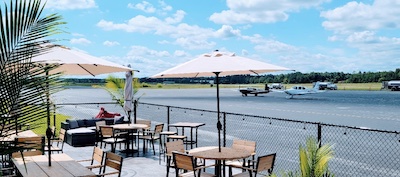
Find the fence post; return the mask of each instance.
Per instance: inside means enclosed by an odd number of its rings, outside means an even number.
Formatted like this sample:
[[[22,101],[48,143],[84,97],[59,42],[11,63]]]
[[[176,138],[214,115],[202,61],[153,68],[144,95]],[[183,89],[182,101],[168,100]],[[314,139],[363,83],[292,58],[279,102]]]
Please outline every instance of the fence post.
[[[223,112],[223,147],[226,147],[226,112]]]
[[[53,122],[55,129],[56,132],[56,106],[57,105],[53,104]]]
[[[136,100],[134,100],[134,124],[136,124],[137,116],[137,111],[138,101]]]
[[[170,106],[167,106],[167,123],[168,127],[167,125],[167,130],[170,131],[169,125],[170,123]]]
[[[321,147],[322,141],[322,128],[321,123],[316,124],[318,125],[318,137],[317,138],[319,143],[319,147]]]

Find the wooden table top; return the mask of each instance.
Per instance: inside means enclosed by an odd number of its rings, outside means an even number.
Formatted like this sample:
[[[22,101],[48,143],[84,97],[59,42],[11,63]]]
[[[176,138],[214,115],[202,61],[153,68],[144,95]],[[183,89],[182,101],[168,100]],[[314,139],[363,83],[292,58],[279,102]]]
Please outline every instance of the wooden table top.
[[[39,135],[35,134],[32,130],[25,130],[27,131],[18,132],[18,135],[14,134],[12,134],[6,137],[4,137],[0,140],[5,141],[14,141],[16,137],[34,137]]]
[[[179,122],[177,123],[169,124],[170,127],[191,127],[195,128],[198,127],[206,125],[204,124],[206,123],[201,123],[185,122]]]
[[[126,130],[137,129],[141,129],[148,128],[148,125],[144,124],[116,124],[114,125],[110,125],[115,129]]]
[[[218,146],[207,146],[205,147],[200,147],[189,150],[189,154],[197,158],[207,159],[218,160],[232,160],[245,158],[251,156],[251,152],[240,150],[235,149],[228,147],[221,147],[221,152],[219,152],[219,150]]]
[[[26,166],[26,169],[22,158],[14,158],[12,159],[16,167],[23,177],[44,177],[48,176],[51,177],[55,176],[60,177],[78,177],[76,176],[85,177],[93,177],[97,175],[91,171],[65,154],[51,154],[52,162],[52,166],[48,166],[48,155],[30,156],[24,158]]]

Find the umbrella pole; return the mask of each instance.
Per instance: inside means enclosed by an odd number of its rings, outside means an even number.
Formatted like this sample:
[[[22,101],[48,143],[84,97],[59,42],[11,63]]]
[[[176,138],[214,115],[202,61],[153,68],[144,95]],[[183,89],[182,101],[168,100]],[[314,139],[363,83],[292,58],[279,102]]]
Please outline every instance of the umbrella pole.
[[[217,94],[217,116],[218,120],[217,124],[218,134],[218,140],[219,152],[221,152],[221,137],[220,132],[222,128],[222,125],[220,121],[220,105],[219,101],[220,103],[219,96],[219,76],[220,72],[213,72],[216,74],[216,78]]]
[[[48,76],[49,74],[47,66],[46,68],[46,93],[47,111],[47,128],[46,133],[48,149],[48,166],[51,166],[51,140],[52,132],[50,126],[50,100],[49,85]]]

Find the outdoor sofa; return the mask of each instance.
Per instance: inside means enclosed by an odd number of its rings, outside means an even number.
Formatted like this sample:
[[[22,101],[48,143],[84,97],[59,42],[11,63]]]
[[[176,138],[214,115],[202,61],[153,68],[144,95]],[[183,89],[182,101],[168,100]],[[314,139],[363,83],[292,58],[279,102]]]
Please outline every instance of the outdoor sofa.
[[[68,131],[66,131],[65,139],[66,143],[70,145],[75,147],[88,146],[94,146],[96,141],[98,137],[98,132],[96,132],[96,122],[105,120],[106,121],[106,125],[111,125],[124,123],[124,116],[120,116],[122,117],[110,118],[102,118],[80,119],[69,119],[64,122],[61,122],[61,128],[62,128]]]

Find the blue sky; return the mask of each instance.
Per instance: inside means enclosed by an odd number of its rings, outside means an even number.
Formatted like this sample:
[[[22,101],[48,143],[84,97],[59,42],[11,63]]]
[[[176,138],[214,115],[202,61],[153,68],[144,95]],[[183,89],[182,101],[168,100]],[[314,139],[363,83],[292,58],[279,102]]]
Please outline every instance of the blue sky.
[[[318,0],[208,0],[187,1],[183,0],[150,0],[144,1],[122,0],[48,0],[44,14],[57,13],[62,15],[67,23],[63,28],[68,34],[58,35],[57,38],[64,39],[60,44],[124,65],[131,64],[133,69],[140,70],[135,77],[148,77],[203,54],[218,50],[290,68],[303,73],[316,72],[342,72],[349,73],[361,71],[392,71],[400,67],[400,0],[366,0],[362,1]]]

